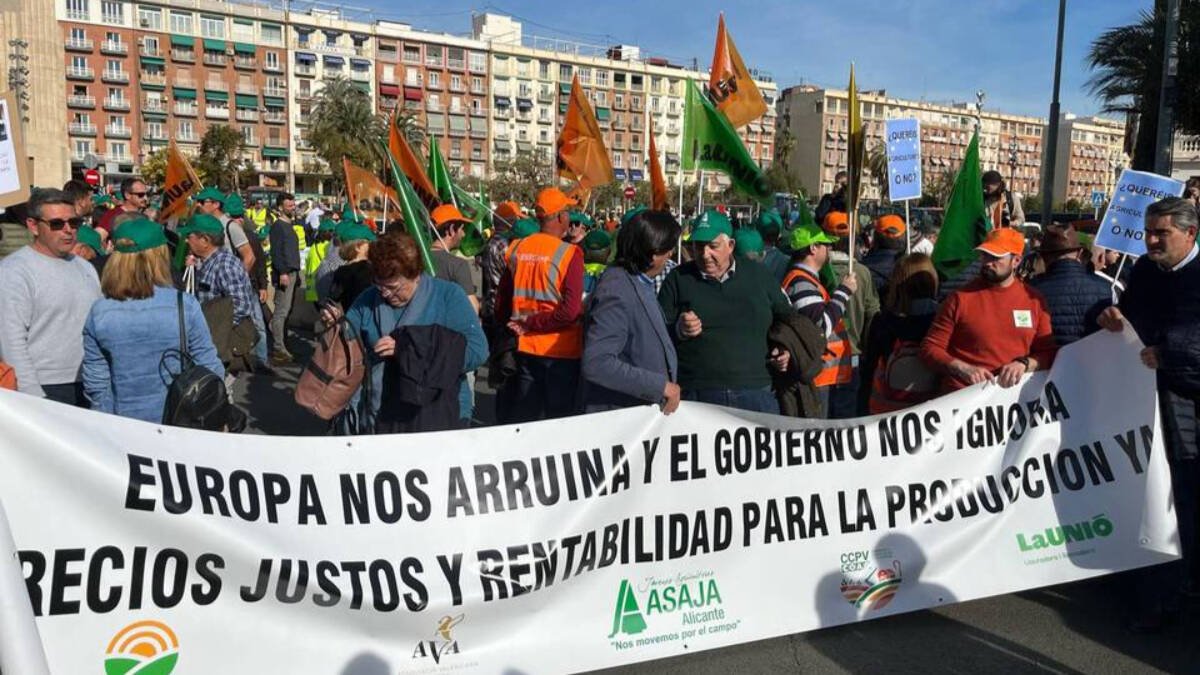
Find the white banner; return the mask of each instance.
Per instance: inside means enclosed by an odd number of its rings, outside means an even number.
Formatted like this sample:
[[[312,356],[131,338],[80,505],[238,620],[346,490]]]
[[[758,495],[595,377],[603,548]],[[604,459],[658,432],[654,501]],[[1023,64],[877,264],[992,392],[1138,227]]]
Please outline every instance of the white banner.
[[[1134,335],[1103,333],[1062,351],[1053,369],[1010,389],[980,385],[899,414],[839,422],[806,421],[690,404],[668,417],[649,407],[520,426],[407,436],[316,438],[229,436],[162,427],[65,407],[13,393],[0,394],[0,491],[51,673],[398,673],[457,671],[549,673],[585,670],[675,655],[1079,579],[1176,559],[1178,543],[1157,413],[1154,374],[1139,363]],[[0,628],[0,656],[38,651],[15,642],[34,634]]]

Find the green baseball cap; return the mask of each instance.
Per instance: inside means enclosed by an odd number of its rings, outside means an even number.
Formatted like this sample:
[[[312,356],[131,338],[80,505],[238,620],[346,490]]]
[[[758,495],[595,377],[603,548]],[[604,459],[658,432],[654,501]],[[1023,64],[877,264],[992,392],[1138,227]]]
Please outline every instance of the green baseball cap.
[[[351,223],[344,224],[337,229],[337,235],[340,242],[359,241],[359,240],[374,241],[378,238],[370,228],[365,225],[351,222]]]
[[[573,224],[583,224],[585,227],[590,228],[594,227],[594,220],[587,214],[581,211],[569,211],[569,222]]]
[[[112,236],[115,250],[121,253],[135,253],[167,245],[168,241],[160,225],[144,217],[123,223],[116,228]]]
[[[214,186],[203,188],[195,197],[195,201],[198,203],[208,200],[216,201],[224,206],[226,197],[219,189]]]
[[[763,238],[757,229],[744,227],[737,229],[733,236],[735,243],[735,251],[744,255],[747,254],[762,253],[764,249],[764,243]]]
[[[760,235],[779,234],[783,228],[783,220],[779,213],[772,209],[761,212],[755,222],[755,227]]]
[[[79,228],[76,232],[76,238],[78,242],[91,248],[98,254],[103,254],[103,247],[99,233],[93,227],[85,225]]]
[[[318,232],[337,232],[338,228],[338,224],[333,221],[332,218],[324,217],[319,220]]]
[[[820,227],[814,224],[794,228],[790,233],[788,239],[788,244],[791,251],[798,251],[807,248],[815,244],[832,244],[837,243],[838,239],[828,234]]]
[[[517,239],[526,237],[538,232],[540,228],[536,220],[529,218],[524,218],[516,221],[512,229],[513,237]]]
[[[708,209],[694,220],[690,241],[702,243],[707,243],[712,241],[722,234],[732,238],[734,233],[730,220],[727,216],[714,209]]]
[[[612,242],[611,236],[602,229],[598,229],[590,232],[583,238],[582,245],[585,250],[592,251],[598,251],[606,249],[610,247]]]
[[[178,233],[182,238],[192,234],[208,233],[207,234],[224,234],[224,227],[218,219],[208,214],[196,213],[186,223],[178,229]]]
[[[243,200],[240,195],[235,192],[231,192],[225,199],[223,209],[226,214],[232,217],[241,217],[245,215],[245,206]]]
[[[639,205],[630,209],[623,214],[620,221],[620,225],[623,227],[637,214],[647,210],[647,207],[643,205]]]
[[[95,206],[112,206],[113,201],[109,195],[100,193],[102,194],[94,194],[92,198],[93,204]]]

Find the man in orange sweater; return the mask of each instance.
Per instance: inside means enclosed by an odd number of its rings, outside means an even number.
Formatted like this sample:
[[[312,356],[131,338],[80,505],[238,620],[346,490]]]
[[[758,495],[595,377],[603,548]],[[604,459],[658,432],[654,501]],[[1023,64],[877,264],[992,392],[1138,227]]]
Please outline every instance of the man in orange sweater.
[[[1043,296],[1016,277],[1015,271],[1024,250],[1024,238],[1020,232],[1011,228],[999,228],[990,232],[978,248],[982,264],[980,276],[946,299],[922,343],[922,358],[933,368],[943,375],[942,390],[945,394],[980,382],[995,381],[1004,387],[1014,386],[1026,374],[1051,365],[1056,349],[1049,312]]]

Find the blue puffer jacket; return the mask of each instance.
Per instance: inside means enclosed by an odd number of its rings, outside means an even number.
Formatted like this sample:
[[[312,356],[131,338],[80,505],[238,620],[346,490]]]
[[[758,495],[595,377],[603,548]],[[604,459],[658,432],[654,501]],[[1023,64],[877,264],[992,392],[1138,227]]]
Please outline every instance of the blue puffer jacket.
[[[84,389],[92,409],[154,423],[161,422],[168,386],[180,369],[178,356],[166,359],[167,371],[159,369],[165,352],[178,349],[180,341],[176,289],[155,287],[153,297],[123,301],[105,298],[97,301],[92,307],[84,327],[84,356],[82,371]],[[196,364],[224,378],[224,370],[198,302],[192,295],[184,294],[184,313],[188,350]]]
[[[862,258],[861,263],[871,271],[874,284],[882,301],[884,297],[897,260],[903,253],[903,249],[889,249],[878,247],[872,249]]]
[[[1074,342],[1098,330],[1097,318],[1102,311],[1112,304],[1111,288],[1103,279],[1089,272],[1083,264],[1074,260],[1060,260],[1051,264],[1045,273],[1031,279],[1029,284],[1044,295],[1050,313],[1053,332],[1057,343],[1060,347]]]

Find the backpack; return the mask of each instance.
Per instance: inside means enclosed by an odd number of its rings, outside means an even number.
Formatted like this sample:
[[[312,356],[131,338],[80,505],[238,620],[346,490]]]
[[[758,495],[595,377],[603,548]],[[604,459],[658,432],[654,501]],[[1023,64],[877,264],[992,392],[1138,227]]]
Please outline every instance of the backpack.
[[[184,315],[182,291],[177,291],[177,301],[180,344],[178,352],[180,371],[171,377],[163,413],[162,423],[167,425],[213,431],[241,431],[245,424],[245,415],[230,404],[224,380],[210,370],[195,363],[188,351]],[[166,361],[176,350],[167,350],[160,360],[160,370],[171,373]]]
[[[919,341],[897,339],[887,359],[881,358],[876,370],[869,401],[869,413],[874,414],[894,412],[932,399],[938,395],[940,378],[924,362],[920,356],[921,346]]]
[[[324,420],[331,420],[345,409],[356,391],[363,383],[366,372],[365,351],[357,334],[344,318],[325,330],[319,337],[315,352],[299,378],[293,398],[297,404]]]

